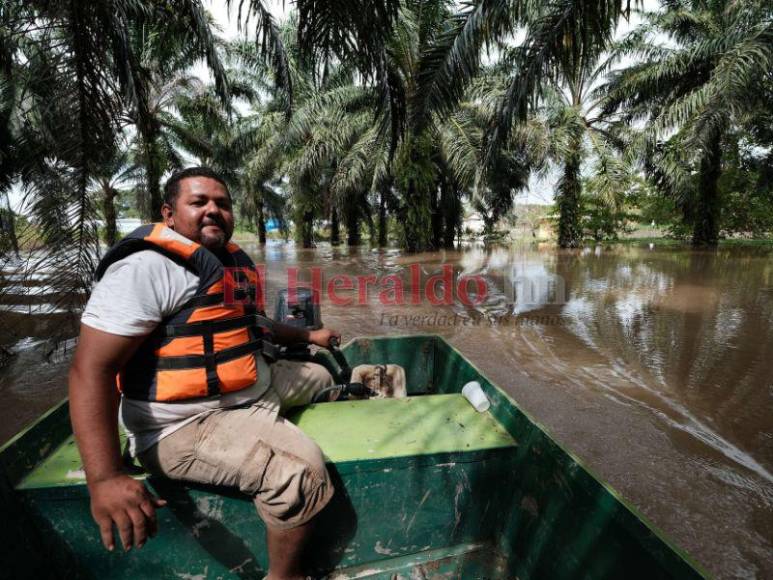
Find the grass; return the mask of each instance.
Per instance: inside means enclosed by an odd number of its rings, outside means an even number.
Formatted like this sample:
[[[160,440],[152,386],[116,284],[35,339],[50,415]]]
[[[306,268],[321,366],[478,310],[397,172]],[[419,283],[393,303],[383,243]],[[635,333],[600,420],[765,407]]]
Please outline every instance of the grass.
[[[687,248],[692,248],[691,243],[689,239],[681,239],[661,237],[649,237],[645,238],[623,238],[616,240],[605,240],[598,242],[591,240],[585,240],[586,244],[600,243],[605,244],[636,245],[652,243],[662,246],[683,246]],[[719,243],[719,247],[768,246],[773,246],[773,239],[747,239],[736,238],[732,239],[721,239]]]
[[[637,245],[642,244],[647,244],[651,243],[660,245],[675,246],[690,246],[690,241],[681,239],[664,237],[642,237],[640,238],[622,238],[614,240],[604,240],[597,242],[593,240],[585,240],[586,244],[600,243],[605,244]]]
[[[773,239],[748,239],[735,238],[729,239],[720,240],[720,247],[727,246],[731,247],[738,246],[773,246]]]

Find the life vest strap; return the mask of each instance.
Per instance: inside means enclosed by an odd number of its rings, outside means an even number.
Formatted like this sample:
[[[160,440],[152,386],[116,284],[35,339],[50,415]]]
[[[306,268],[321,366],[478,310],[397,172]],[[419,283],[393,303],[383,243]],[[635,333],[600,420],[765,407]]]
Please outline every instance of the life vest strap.
[[[221,320],[202,321],[178,325],[166,325],[158,327],[158,334],[167,337],[185,337],[212,334],[249,326],[253,321],[254,315],[247,315]]]
[[[202,335],[203,340],[204,354],[204,366],[206,371],[207,391],[208,396],[213,396],[220,393],[219,383],[219,379],[217,375],[217,364],[214,349],[214,336],[212,332],[207,332]]]
[[[224,293],[214,293],[194,296],[183,304],[178,310],[182,311],[191,308],[197,308],[218,305],[223,303],[225,299]],[[234,290],[234,299],[241,301],[247,298],[247,292],[239,287]]]
[[[211,368],[215,369],[217,365],[222,364],[249,354],[260,352],[264,351],[264,344],[271,344],[261,339],[257,339],[210,355],[193,355],[166,357],[158,359],[156,366],[156,370],[181,370],[199,368]],[[270,347],[265,349],[270,352]]]
[[[213,334],[243,327],[256,326],[262,327],[269,331],[273,326],[273,321],[266,317],[260,314],[250,314],[223,320],[206,321],[202,321],[178,325],[165,325],[159,326],[156,332],[158,336],[167,337],[183,337],[204,335],[208,333]]]

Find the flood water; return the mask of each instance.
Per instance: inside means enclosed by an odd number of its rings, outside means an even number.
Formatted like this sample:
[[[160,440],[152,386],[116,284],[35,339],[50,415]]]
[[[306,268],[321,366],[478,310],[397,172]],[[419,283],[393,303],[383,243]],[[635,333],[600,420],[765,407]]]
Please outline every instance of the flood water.
[[[298,268],[299,279],[312,281],[312,266],[321,268],[323,322],[343,332],[344,337],[428,333],[443,335],[561,442],[717,577],[773,578],[773,247],[732,247],[713,252],[647,245],[599,247],[563,253],[552,247],[468,248],[460,251],[406,255],[397,250],[330,248],[302,250],[291,244],[271,243],[265,248],[247,243],[242,246],[267,269],[269,313],[278,289],[287,285],[288,267]],[[4,441],[65,394],[65,374],[72,342],[55,347],[45,339],[68,325],[66,315],[22,317],[35,301],[4,297],[0,320],[4,347],[12,352],[0,374],[0,441]],[[453,303],[432,305],[423,291],[428,278],[442,273],[444,265],[453,267]],[[473,281],[466,296],[454,287],[459,276],[479,276],[479,294]],[[398,304],[395,276],[403,283],[405,304]],[[419,304],[413,304],[412,283],[420,280]],[[335,297],[325,293],[328,283],[335,283]],[[355,276],[374,276],[369,284]],[[444,284],[436,286],[441,299]]]

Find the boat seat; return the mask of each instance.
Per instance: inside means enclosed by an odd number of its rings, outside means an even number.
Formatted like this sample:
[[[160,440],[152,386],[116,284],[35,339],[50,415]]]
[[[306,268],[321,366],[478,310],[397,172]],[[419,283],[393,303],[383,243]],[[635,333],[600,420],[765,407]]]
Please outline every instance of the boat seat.
[[[424,457],[448,454],[472,453],[515,446],[515,441],[489,413],[477,413],[461,394],[419,396],[402,399],[379,399],[316,404],[298,409],[288,417],[319,444],[328,461],[345,470],[349,462],[388,460],[411,456],[420,461]],[[18,484],[17,489],[24,490],[85,485],[85,476],[76,444],[72,436]]]
[[[381,460],[410,456],[418,457],[438,454],[474,452],[515,446],[515,441],[490,413],[478,413],[462,395],[457,394],[419,396],[400,399],[379,399],[328,403],[302,408],[290,416],[291,420],[318,443],[328,459],[337,464],[354,461]]]

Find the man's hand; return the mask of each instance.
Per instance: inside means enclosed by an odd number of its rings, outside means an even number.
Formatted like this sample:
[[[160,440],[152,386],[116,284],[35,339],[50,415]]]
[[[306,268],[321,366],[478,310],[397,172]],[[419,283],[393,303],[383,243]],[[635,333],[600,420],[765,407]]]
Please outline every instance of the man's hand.
[[[326,348],[330,348],[330,340],[333,336],[340,340],[341,336],[340,332],[324,328],[310,331],[306,328],[294,326],[278,322],[274,322],[272,326],[272,332],[274,341],[279,344],[288,346],[298,344],[311,343]]]
[[[340,332],[325,328],[317,330],[313,330],[309,332],[308,342],[328,349],[330,346],[330,338],[336,337],[340,343],[341,336]]]
[[[133,547],[141,548],[149,537],[153,537],[158,529],[155,509],[166,505],[166,501],[158,498],[149,492],[143,483],[125,474],[118,474],[110,478],[90,483],[91,508],[92,516],[99,526],[102,542],[108,550],[114,551],[113,523],[117,528],[124,550],[128,551]]]
[[[148,535],[155,532],[155,509],[164,503],[151,496],[142,483],[134,480],[123,472],[117,424],[118,394],[116,387],[116,375],[146,337],[130,337],[115,335],[82,325],[80,338],[69,376],[70,414],[74,432],[85,470],[87,483],[92,500],[92,514],[99,527],[103,543],[110,551],[114,548],[112,525],[116,525],[125,549],[143,545]]]

